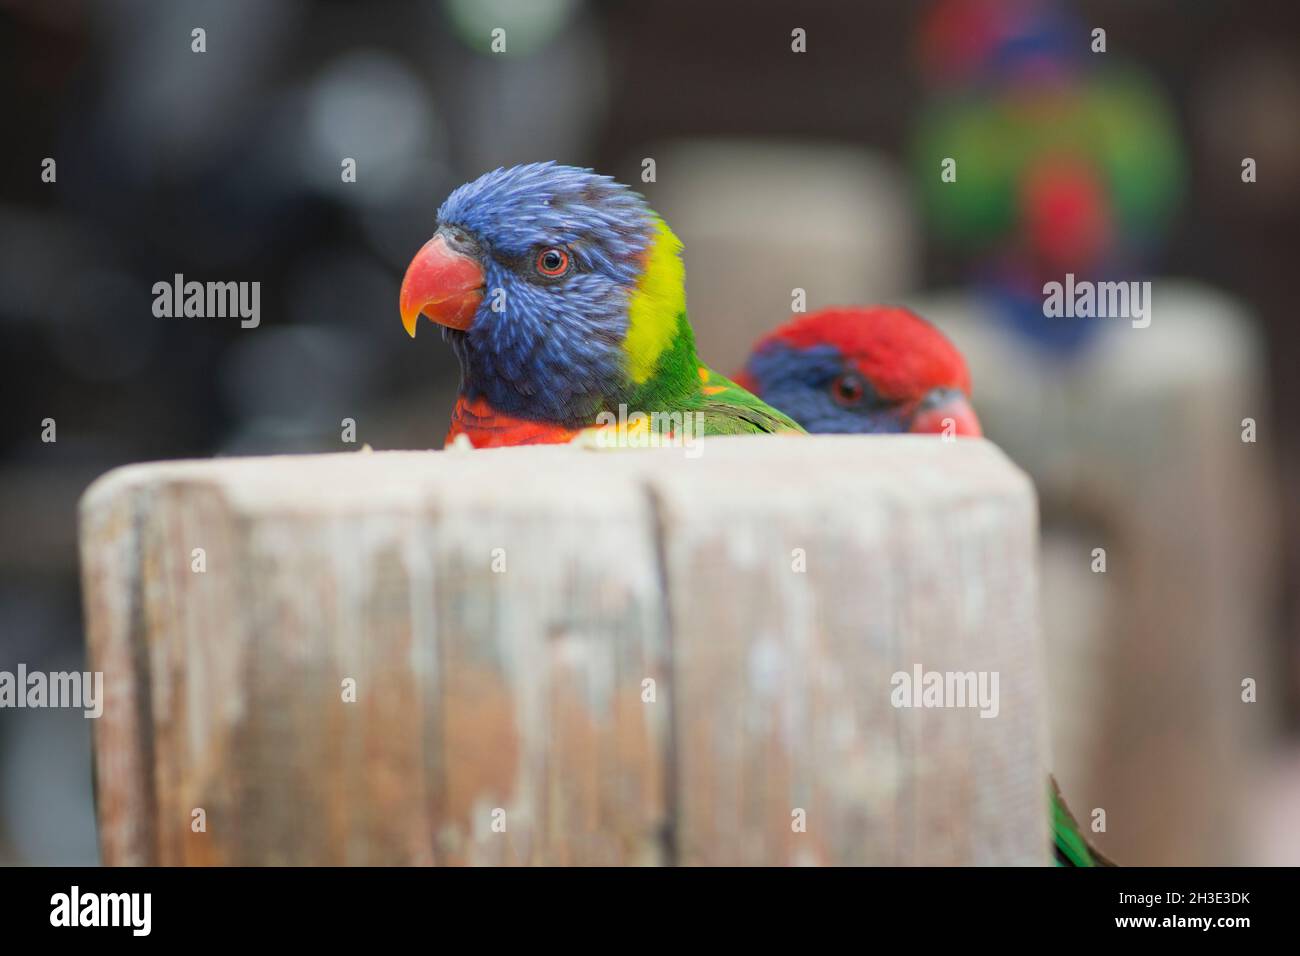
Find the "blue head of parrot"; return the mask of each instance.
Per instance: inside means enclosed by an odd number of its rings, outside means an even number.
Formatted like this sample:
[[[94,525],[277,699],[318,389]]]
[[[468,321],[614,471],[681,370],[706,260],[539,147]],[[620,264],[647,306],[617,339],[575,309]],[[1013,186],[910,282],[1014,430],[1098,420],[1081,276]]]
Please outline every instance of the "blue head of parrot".
[[[623,386],[627,370],[623,344],[628,332],[628,303],[643,273],[646,254],[655,237],[656,218],[639,195],[614,180],[585,169],[545,162],[494,170],[452,191],[438,211],[436,231],[411,262],[402,285],[400,307],[404,326],[413,337],[421,313],[439,324],[461,363],[463,396],[485,399],[495,410],[557,421],[582,420]]]

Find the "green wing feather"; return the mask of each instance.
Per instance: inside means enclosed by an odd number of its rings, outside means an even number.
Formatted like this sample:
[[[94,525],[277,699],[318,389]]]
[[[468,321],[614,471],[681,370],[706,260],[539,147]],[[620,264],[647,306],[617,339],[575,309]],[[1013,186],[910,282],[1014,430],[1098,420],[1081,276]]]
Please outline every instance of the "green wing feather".
[[[795,421],[727,378],[701,365],[701,390],[699,400],[694,410],[703,413],[704,435],[718,435],[764,433],[805,433],[804,429]]]
[[[667,412],[702,413],[704,435],[760,434],[765,433],[806,433],[798,423],[729,379],[701,364],[696,354],[693,333],[685,312],[675,316],[675,333],[668,343],[656,356],[654,374],[628,396],[629,409],[649,414],[656,411]]]

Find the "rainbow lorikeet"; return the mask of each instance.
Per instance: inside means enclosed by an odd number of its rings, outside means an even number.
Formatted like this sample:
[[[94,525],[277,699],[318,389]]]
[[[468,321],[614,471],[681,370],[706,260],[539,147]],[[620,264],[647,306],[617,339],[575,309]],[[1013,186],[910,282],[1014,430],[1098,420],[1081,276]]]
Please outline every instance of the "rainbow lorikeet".
[[[438,210],[436,232],[409,263],[400,291],[400,312],[405,329],[413,338],[421,313],[440,325],[459,362],[463,375],[446,442],[465,436],[476,447],[567,442],[622,412],[691,415],[700,435],[804,431],[797,423],[699,361],[686,311],[682,243],[637,193],[610,178],[583,169],[546,162],[494,170],[453,191]]]
[[[892,307],[828,309],[796,318],[759,341],[737,380],[799,421],[809,432],[872,433],[943,433],[979,436],[982,430],[970,402],[971,381],[963,356],[939,330],[907,309]],[[1053,853],[1058,866],[1084,867],[1111,864],[1089,845],[1061,797],[1054,780],[1049,779]]]
[[[903,308],[830,308],[794,319],[759,341],[736,381],[781,409],[813,433],[943,433],[946,422],[950,434],[980,436],[981,428],[969,401],[971,383],[964,357],[936,328]]]

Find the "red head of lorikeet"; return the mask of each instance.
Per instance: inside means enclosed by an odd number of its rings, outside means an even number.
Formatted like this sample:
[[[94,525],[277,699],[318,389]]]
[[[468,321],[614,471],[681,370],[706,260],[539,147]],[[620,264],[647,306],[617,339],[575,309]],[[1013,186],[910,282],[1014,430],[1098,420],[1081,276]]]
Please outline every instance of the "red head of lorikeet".
[[[638,194],[609,178],[587,170],[547,162],[496,170],[454,190],[439,209],[436,232],[411,261],[401,287],[400,308],[404,328],[414,337],[421,313],[439,324],[461,364],[462,382],[447,438],[466,435],[475,446],[565,442],[617,412],[652,414],[690,413],[703,434],[802,431],[796,423],[699,362],[686,313],[681,242]]]
[[[810,432],[867,433],[943,433],[978,436],[982,430],[969,402],[971,378],[962,355],[934,326],[907,310],[896,306],[830,308],[799,317],[759,341],[737,381],[799,422]]]

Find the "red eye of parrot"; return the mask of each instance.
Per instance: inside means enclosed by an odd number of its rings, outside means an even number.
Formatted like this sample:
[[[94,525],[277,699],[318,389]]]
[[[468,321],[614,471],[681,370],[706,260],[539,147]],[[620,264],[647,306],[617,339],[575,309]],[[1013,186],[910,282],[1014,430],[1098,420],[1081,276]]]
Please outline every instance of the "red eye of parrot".
[[[862,401],[866,392],[864,380],[859,375],[852,373],[846,373],[835,378],[830,384],[830,394],[835,402],[844,407],[853,407],[859,405]]]
[[[536,268],[540,274],[549,278],[555,278],[563,275],[569,270],[570,260],[568,253],[563,249],[552,247],[541,250],[536,260]]]

